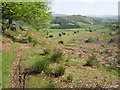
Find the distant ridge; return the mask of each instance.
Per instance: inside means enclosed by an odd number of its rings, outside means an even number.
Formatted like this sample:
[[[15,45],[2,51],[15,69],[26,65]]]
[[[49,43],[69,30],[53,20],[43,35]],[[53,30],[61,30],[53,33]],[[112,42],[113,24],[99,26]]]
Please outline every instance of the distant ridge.
[[[70,15],[62,14],[53,14],[51,15],[61,17],[64,16],[68,16]]]
[[[114,19],[118,19],[118,16],[116,15],[88,15],[86,16],[94,17],[103,18]]]
[[[90,17],[103,18],[114,19],[118,19],[118,15],[84,15],[85,16]],[[74,15],[61,14],[54,14],[56,13],[52,14],[53,16],[58,17],[68,16],[72,16]],[[83,16],[83,15],[82,15],[82,16]]]

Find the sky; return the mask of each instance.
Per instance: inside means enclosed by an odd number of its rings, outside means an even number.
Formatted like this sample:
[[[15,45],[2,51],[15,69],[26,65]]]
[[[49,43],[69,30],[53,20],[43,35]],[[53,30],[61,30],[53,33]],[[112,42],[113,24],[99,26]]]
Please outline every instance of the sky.
[[[75,15],[79,15],[77,14],[84,15],[118,15],[118,3],[120,0],[53,0],[52,5],[51,3],[51,8],[54,13],[56,14],[60,14]]]

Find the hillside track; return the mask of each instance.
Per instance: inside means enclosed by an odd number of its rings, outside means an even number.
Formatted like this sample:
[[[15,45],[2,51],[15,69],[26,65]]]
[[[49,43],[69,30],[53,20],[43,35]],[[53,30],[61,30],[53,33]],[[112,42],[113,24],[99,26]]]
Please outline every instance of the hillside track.
[[[18,54],[16,58],[16,62],[15,60],[14,65],[13,67],[15,68],[13,68],[11,73],[12,75],[10,88],[24,88],[25,87],[26,79],[26,75],[24,66],[22,66],[21,61],[21,56],[22,50],[21,48],[18,52]]]

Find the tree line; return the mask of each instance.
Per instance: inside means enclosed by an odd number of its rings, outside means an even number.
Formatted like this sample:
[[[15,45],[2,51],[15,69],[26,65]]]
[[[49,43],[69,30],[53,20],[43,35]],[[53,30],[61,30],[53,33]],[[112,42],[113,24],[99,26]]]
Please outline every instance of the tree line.
[[[2,7],[1,11],[2,15],[2,24],[5,24],[5,21],[7,21],[6,25],[7,23],[9,26],[13,24],[13,22],[18,21],[23,21],[23,22],[28,24],[30,25],[37,30],[38,30],[44,27],[47,27],[49,23],[47,22],[51,20],[52,16],[52,12],[49,11],[50,9],[48,5],[50,3],[44,2],[3,2],[1,3]]]

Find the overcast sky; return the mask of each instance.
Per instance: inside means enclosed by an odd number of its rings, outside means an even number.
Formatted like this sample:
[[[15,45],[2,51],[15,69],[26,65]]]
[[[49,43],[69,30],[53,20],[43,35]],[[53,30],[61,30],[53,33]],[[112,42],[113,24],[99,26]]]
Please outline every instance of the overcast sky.
[[[75,15],[79,14],[84,15],[117,15],[118,13],[118,4],[119,0],[54,0],[52,3],[51,7],[53,12],[56,14],[64,14],[71,15],[75,14]]]

